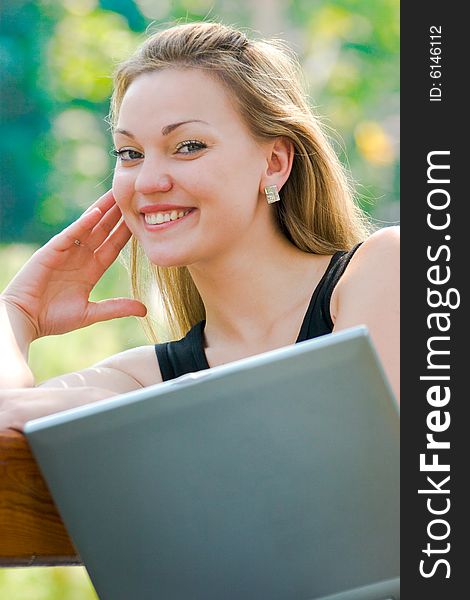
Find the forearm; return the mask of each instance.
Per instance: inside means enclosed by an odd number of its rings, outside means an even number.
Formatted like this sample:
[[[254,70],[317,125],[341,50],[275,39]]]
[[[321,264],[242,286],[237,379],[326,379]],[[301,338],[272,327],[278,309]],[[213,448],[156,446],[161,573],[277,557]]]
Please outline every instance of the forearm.
[[[34,376],[28,364],[28,355],[30,343],[34,338],[34,332],[33,327],[21,310],[10,303],[4,298],[0,296],[0,389],[31,387],[34,386]]]
[[[23,432],[24,425],[27,421],[88,404],[115,396],[116,392],[102,388],[85,386],[74,388],[45,388],[41,387],[0,390],[0,431],[6,429],[15,429]]]

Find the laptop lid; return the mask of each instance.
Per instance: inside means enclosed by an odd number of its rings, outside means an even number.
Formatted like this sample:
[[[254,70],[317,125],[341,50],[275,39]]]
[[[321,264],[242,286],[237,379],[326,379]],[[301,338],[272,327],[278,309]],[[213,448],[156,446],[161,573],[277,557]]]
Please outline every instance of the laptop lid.
[[[399,597],[399,419],[397,406],[365,327],[355,327],[201,372],[27,423],[24,430],[67,528],[101,600],[246,599],[295,600],[375,600]]]

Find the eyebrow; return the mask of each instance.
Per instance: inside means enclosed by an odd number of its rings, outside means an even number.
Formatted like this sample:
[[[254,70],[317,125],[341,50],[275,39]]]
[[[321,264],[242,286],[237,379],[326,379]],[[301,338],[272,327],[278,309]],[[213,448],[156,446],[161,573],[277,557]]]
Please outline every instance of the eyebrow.
[[[174,123],[163,127],[161,131],[162,135],[165,136],[169,135],[172,131],[181,126],[188,123],[197,122],[203,123],[207,125],[210,124],[205,121],[197,119],[190,119],[192,120],[187,120]],[[135,140],[135,136],[130,132],[124,129],[116,128],[114,133],[119,133],[124,135]]]
[[[175,123],[163,127],[161,131],[163,136],[169,135],[173,130],[182,125],[189,123],[195,122],[204,123],[204,124],[209,125],[210,124],[202,120],[196,119],[190,119],[192,120],[188,120]]]

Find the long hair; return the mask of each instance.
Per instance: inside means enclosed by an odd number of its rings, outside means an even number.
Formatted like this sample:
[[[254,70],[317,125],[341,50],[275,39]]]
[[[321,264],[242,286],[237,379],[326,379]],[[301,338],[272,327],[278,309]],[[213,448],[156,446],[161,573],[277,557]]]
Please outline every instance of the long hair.
[[[111,101],[110,120],[112,126],[116,124],[121,103],[128,87],[139,75],[169,68],[202,69],[223,84],[255,139],[267,140],[282,136],[291,140],[294,146],[294,157],[291,172],[280,192],[281,201],[273,205],[278,226],[285,236],[302,251],[328,256],[339,250],[347,250],[370,235],[371,228],[367,217],[355,202],[347,175],[323,130],[321,123],[310,107],[301,68],[293,52],[281,40],[251,40],[240,30],[218,23],[198,22],[177,25],[151,35],[131,57],[119,65],[114,76],[114,90]],[[205,317],[205,308],[187,267],[161,267],[150,264],[137,240],[132,238],[129,266],[134,297],[145,301],[155,282],[160,290],[167,327],[167,337],[178,339],[184,336],[193,325]],[[150,317],[143,323],[149,338],[156,342],[160,339]]]

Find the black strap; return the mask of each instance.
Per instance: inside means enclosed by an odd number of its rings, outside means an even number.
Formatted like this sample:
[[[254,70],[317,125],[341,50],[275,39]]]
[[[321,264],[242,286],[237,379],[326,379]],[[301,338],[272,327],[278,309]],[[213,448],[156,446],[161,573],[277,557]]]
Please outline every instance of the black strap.
[[[302,324],[296,343],[324,335],[332,332],[334,325],[331,319],[330,308],[331,297],[335,287],[357,249],[363,242],[359,242],[349,251],[339,251],[334,254],[326,271],[313,294]]]
[[[186,336],[180,340],[156,344],[155,349],[163,381],[166,381],[187,373],[208,369],[209,367],[204,351],[203,344],[203,329],[206,321],[201,321],[193,326]]]

